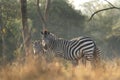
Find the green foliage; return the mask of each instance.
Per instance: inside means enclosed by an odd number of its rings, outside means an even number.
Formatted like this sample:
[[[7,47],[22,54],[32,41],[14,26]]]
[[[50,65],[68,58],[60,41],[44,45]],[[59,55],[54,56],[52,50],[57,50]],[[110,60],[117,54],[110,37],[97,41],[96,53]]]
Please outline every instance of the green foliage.
[[[60,35],[65,38],[71,38],[76,35],[77,36],[79,36],[78,33],[83,33],[83,30],[82,30],[84,26],[84,23],[85,17],[81,15],[81,14],[74,10],[74,8],[64,0],[53,0],[52,4],[51,2],[51,7],[49,11],[49,15],[48,20],[49,18],[48,23],[48,28],[52,31],[58,34],[59,35]],[[62,32],[67,32],[65,33],[60,33]],[[76,32],[76,33],[74,32],[75,30]],[[60,31],[55,31],[58,30]]]
[[[0,24],[1,28],[1,32],[0,37],[1,35],[0,40],[0,49],[1,47],[0,51],[1,53],[0,52],[1,57],[2,55],[6,56],[8,60],[9,60],[13,59],[14,55],[14,51],[17,47],[17,42],[18,40],[21,36],[20,31],[18,30],[20,30],[18,26],[20,26],[20,22],[18,22],[16,21],[20,19],[20,16],[19,9],[18,9],[20,4],[15,0],[8,0],[10,1],[6,0],[2,0],[0,1],[1,7],[0,9],[1,13],[1,17],[0,21],[1,25]],[[4,51],[4,55],[3,52],[3,44],[4,46],[5,44]],[[3,38],[4,39],[4,45],[3,43]]]
[[[50,5],[50,9],[48,13],[49,13],[47,23],[47,27],[50,31],[54,32],[62,37],[66,38],[70,38],[76,35],[77,36],[79,36],[78,33],[82,33],[84,32],[82,28],[84,27],[84,23],[85,17],[80,14],[79,12],[75,11],[73,7],[69,4],[68,4],[66,0],[52,0],[51,4]],[[30,19],[31,19],[33,24],[32,31],[32,38],[33,40],[38,39],[40,39],[41,35],[40,36],[40,31],[42,31],[42,24],[40,20],[39,13],[38,15],[36,7],[35,2],[31,1],[28,1],[28,15]],[[41,1],[41,8],[43,14],[44,11],[44,1]],[[62,32],[66,32],[65,34]],[[76,33],[73,32],[76,31]],[[57,32],[55,31],[58,30]],[[72,31],[73,33],[70,32]],[[67,29],[67,33],[66,31]]]

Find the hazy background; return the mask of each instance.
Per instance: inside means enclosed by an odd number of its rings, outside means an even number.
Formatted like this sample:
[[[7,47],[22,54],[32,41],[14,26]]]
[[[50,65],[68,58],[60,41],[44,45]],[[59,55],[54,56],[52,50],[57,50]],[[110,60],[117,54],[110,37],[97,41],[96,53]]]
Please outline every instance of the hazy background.
[[[88,21],[88,20],[92,14],[93,13],[98,10],[101,9],[106,8],[111,6],[105,1],[103,0],[85,0],[85,2],[82,1],[84,0],[52,0],[49,12],[48,21],[47,19],[48,25],[48,30],[52,32],[58,36],[66,39],[70,39],[81,36],[87,36],[92,37],[95,41],[98,47],[100,47],[102,54],[104,57],[109,58],[115,57],[119,55],[120,53],[120,10],[116,9],[113,9],[106,11],[101,12],[95,15],[92,20]],[[5,58],[10,61],[14,60],[17,57],[23,55],[23,42],[21,33],[22,31],[21,19],[20,4],[19,0],[0,0],[0,63],[5,55]],[[42,24],[38,15],[36,7],[36,1],[34,0],[28,0],[27,3],[28,3],[27,7],[28,15],[28,20],[29,28],[31,28],[32,41],[37,40],[39,40],[41,38],[40,31],[42,31],[42,27],[41,24]],[[120,0],[110,0],[111,3],[115,6],[120,7]],[[44,9],[44,0],[42,0],[41,6],[42,8],[43,11]],[[5,43],[4,48],[5,50],[3,55],[3,48],[2,44],[4,40],[4,44]],[[74,2],[74,1],[78,1],[79,2]]]

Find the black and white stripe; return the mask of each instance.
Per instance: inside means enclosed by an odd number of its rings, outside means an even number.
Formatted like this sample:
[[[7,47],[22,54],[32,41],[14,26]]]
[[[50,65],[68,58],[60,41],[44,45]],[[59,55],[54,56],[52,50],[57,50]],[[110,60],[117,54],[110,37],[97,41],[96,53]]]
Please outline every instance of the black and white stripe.
[[[44,53],[44,49],[40,40],[36,40],[32,42],[33,49],[34,55],[43,54]]]
[[[47,31],[44,31],[40,33],[42,33],[42,39],[44,40],[42,40],[44,44],[43,46],[47,46],[47,49],[51,50],[58,56],[60,56],[68,60],[71,60],[75,65],[79,63],[77,62],[81,59],[82,59],[82,63],[86,65],[86,61],[89,61],[93,64],[97,63],[95,62],[98,61],[100,57],[99,54],[99,50],[96,46],[95,42],[89,37],[81,37],[75,38],[71,40],[67,40],[60,38],[58,38],[53,34]]]

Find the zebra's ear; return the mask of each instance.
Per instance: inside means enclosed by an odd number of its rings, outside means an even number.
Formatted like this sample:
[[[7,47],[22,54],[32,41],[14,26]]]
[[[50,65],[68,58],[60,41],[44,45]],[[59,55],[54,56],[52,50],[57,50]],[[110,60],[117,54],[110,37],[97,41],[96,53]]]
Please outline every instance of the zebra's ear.
[[[45,36],[46,35],[50,34],[50,32],[46,31],[44,31]]]

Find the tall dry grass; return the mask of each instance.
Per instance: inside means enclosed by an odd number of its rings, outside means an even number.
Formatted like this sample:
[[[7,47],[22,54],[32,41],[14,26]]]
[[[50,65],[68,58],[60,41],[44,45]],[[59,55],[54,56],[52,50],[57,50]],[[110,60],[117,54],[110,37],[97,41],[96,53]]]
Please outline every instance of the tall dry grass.
[[[17,60],[12,63],[13,64],[9,64],[2,66],[1,64],[0,69],[0,80],[120,80],[120,59],[114,59],[110,61],[102,61],[102,62],[101,66],[95,69],[92,69],[90,65],[88,64],[86,68],[80,64],[79,65],[79,66],[73,68],[71,64],[67,62],[65,66],[64,63],[58,59],[54,59],[53,61],[48,63],[45,59],[44,57],[35,58],[31,57],[27,57],[24,63],[24,61]]]

